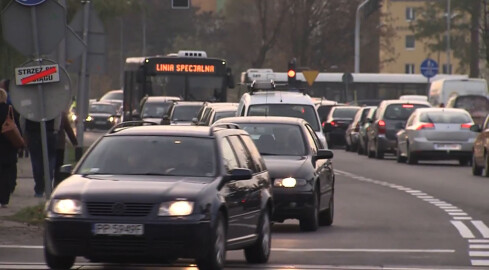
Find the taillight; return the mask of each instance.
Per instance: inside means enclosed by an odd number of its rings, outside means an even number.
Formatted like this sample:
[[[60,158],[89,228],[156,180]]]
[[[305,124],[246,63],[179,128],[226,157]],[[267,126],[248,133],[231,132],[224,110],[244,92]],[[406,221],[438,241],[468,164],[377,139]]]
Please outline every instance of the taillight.
[[[378,126],[378,133],[381,134],[385,134],[386,130],[386,124],[384,120],[379,120],[377,124]]]
[[[322,122],[322,127],[324,128],[326,122]]]
[[[331,125],[336,127],[337,125],[338,124],[334,121],[331,121]]]
[[[461,128],[464,129],[470,129],[470,127],[474,124],[470,123],[463,123],[465,124],[461,124]]]
[[[416,129],[416,130],[427,129],[432,129],[434,128],[434,124],[432,123],[422,123],[424,124],[420,124]]]
[[[414,108],[414,105],[412,104],[403,104],[402,107],[405,108]]]

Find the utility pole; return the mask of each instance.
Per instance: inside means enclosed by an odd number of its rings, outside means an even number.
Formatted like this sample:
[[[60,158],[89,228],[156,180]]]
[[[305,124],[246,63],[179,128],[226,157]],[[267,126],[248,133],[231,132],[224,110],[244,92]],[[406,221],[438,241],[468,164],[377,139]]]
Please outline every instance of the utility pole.
[[[354,72],[359,74],[360,70],[360,19],[361,21],[360,15],[360,11],[369,1],[370,0],[365,0],[358,6],[356,12],[355,33],[355,42],[354,63]]]
[[[447,67],[447,74],[451,74],[450,55],[451,48],[449,47],[451,46],[450,42],[450,38],[451,20],[451,0],[447,0],[447,24],[447,32],[446,36],[447,40],[446,47]]]

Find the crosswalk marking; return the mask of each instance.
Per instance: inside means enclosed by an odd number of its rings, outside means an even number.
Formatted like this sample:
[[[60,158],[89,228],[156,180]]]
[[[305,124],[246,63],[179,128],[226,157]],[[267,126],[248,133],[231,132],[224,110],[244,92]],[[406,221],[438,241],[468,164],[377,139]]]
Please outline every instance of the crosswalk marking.
[[[482,221],[478,220],[473,220],[472,223],[476,228],[480,231],[484,238],[489,238],[489,229]]]
[[[465,238],[475,238],[474,234],[471,231],[462,221],[456,221],[452,220],[451,222],[459,232],[462,237]]]

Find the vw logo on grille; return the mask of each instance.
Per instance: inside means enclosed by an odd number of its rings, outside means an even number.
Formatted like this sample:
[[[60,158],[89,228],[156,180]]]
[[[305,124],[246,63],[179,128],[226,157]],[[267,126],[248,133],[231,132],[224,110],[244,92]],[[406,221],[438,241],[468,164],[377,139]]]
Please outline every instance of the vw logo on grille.
[[[125,210],[125,204],[120,202],[117,202],[119,203],[115,203],[112,207],[112,210],[113,214],[117,215],[121,215],[124,214]]]

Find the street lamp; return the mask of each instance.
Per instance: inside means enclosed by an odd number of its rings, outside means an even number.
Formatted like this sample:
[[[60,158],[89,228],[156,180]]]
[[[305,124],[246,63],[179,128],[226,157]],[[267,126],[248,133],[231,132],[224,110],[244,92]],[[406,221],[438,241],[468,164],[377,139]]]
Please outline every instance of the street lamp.
[[[355,40],[354,65],[354,72],[359,74],[360,70],[360,11],[369,1],[370,0],[365,0],[358,6],[356,12],[355,33]]]

